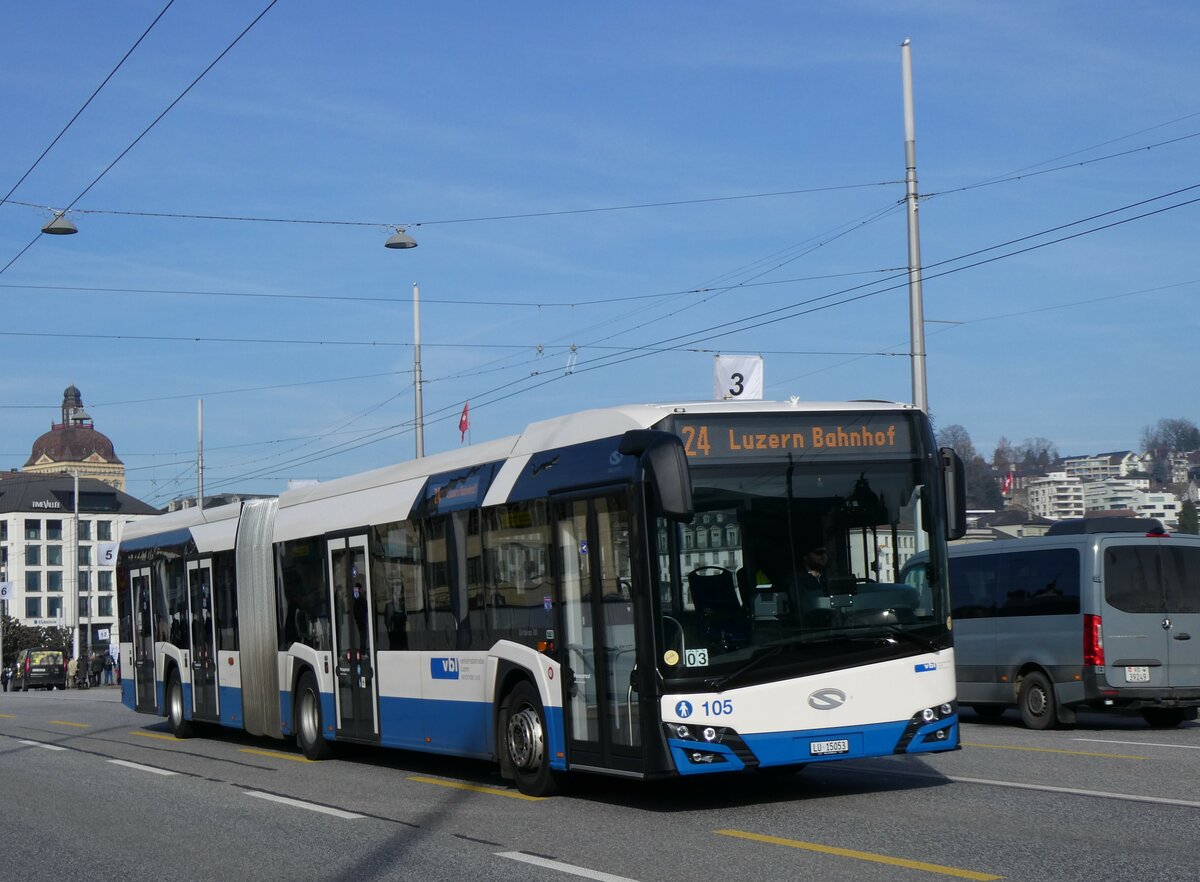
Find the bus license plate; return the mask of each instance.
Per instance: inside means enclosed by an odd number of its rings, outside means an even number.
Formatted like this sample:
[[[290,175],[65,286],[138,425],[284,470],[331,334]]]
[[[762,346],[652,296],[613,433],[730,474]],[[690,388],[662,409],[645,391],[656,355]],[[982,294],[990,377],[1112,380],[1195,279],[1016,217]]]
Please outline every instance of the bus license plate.
[[[849,740],[843,739],[836,740],[818,741],[810,743],[810,755],[816,756],[823,755],[832,755],[848,753],[850,749]]]
[[[1125,668],[1126,676],[1126,682],[1132,683],[1137,682],[1150,682],[1150,674],[1148,666],[1128,666]]]

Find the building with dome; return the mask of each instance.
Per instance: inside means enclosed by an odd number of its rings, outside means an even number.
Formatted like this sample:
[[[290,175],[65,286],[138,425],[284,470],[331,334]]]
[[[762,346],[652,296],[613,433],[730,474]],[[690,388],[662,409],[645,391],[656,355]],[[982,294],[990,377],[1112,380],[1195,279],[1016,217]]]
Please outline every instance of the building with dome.
[[[52,423],[51,428],[34,442],[30,456],[22,468],[22,472],[38,474],[71,474],[100,480],[121,491],[125,490],[125,465],[116,455],[111,439],[95,429],[91,418],[84,409],[81,392],[75,385],[69,385],[64,392],[61,423]]]

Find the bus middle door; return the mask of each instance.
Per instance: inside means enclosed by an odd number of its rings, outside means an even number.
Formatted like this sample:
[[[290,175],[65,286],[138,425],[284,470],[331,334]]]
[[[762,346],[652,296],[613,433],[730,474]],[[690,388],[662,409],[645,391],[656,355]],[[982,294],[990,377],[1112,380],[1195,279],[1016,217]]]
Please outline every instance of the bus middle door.
[[[327,541],[331,607],[334,616],[333,645],[336,670],[335,700],[338,736],[362,740],[378,739],[377,692],[373,630],[373,612],[366,535],[345,537]]]
[[[132,595],[134,632],[132,642],[133,669],[132,674],[135,686],[136,710],[143,712],[152,712],[158,709],[154,643],[153,593],[151,589],[151,568],[131,569],[130,576]]]

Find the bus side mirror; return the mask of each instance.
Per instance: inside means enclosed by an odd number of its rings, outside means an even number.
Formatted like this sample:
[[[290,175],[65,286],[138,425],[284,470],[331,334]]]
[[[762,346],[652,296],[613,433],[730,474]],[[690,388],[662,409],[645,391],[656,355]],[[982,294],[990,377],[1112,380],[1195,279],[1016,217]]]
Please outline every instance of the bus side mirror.
[[[694,514],[692,489],[683,442],[676,434],[662,431],[646,429],[628,431],[622,437],[618,450],[622,455],[637,456],[662,514],[669,519],[682,522],[690,521]]]
[[[966,487],[964,467],[961,459],[952,448],[944,447],[939,450],[941,460],[946,504],[946,539],[951,540],[962,538],[966,532]]]

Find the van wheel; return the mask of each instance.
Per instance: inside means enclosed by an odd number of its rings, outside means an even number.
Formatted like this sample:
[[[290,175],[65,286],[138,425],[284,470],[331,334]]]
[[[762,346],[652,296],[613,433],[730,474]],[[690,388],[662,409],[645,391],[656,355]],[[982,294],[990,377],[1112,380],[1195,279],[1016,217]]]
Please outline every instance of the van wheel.
[[[504,748],[519,791],[530,796],[551,796],[558,792],[558,780],[550,768],[547,730],[544,711],[537,690],[526,680],[517,683],[508,699],[509,713],[504,735]]]
[[[191,721],[186,720],[183,693],[180,678],[177,670],[173,670],[168,681],[166,697],[169,725],[175,737],[181,739],[188,738],[192,733],[193,727]]]
[[[332,754],[332,745],[324,737],[324,733],[321,698],[316,679],[310,671],[306,671],[301,677],[296,691],[294,728],[298,745],[308,760],[318,761],[328,759]]]
[[[1053,688],[1046,676],[1040,672],[1035,671],[1027,674],[1022,679],[1019,691],[1018,702],[1023,722],[1027,728],[1035,730],[1045,730],[1055,728],[1057,721],[1057,708]]]
[[[1181,708],[1144,708],[1141,712],[1142,717],[1150,727],[1158,729],[1173,728],[1181,724],[1186,716],[1186,711]]]

